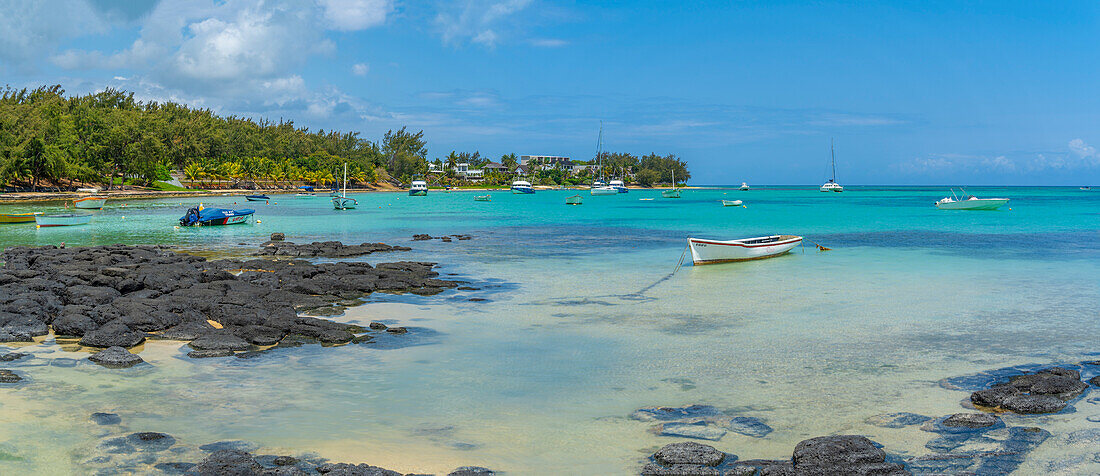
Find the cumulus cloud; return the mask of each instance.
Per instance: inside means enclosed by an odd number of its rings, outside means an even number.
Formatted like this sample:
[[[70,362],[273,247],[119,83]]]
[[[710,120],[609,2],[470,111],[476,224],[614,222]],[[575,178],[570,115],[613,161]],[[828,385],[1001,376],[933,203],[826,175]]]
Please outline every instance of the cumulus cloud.
[[[388,0],[318,0],[324,10],[324,17],[328,22],[329,26],[335,30],[348,31],[360,30],[380,25],[384,22],[393,9],[392,1]]]
[[[444,4],[434,21],[439,31],[444,43],[455,45],[468,41],[490,47],[496,46],[501,37],[500,28],[505,26],[503,20],[523,10],[530,4],[532,0],[467,0]]]
[[[365,63],[359,63],[352,66],[352,73],[357,76],[365,76],[369,71],[369,65]]]
[[[1083,170],[1100,167],[1100,153],[1080,138],[1069,141],[1066,150],[1057,150],[1034,154],[1016,154],[1012,157],[1005,155],[990,156],[957,154],[934,154],[927,157],[919,157],[906,162],[894,164],[892,168],[899,172],[929,175],[935,175],[945,173],[968,172],[1008,174],[1020,174],[1059,171]]]
[[[538,38],[534,39],[531,39],[530,42],[533,46],[545,48],[557,48],[565,46],[569,43],[565,40],[553,38]]]

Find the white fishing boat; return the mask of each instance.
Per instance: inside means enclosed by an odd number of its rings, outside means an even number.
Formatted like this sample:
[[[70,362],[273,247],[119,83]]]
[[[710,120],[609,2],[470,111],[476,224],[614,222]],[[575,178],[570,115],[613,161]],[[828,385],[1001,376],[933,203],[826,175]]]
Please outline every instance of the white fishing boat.
[[[724,241],[689,238],[688,240],[694,265],[762,259],[782,255],[800,244],[804,238],[794,235],[773,235],[769,236]]]
[[[513,194],[534,194],[535,192],[532,186],[528,181],[520,180],[514,180],[511,185],[511,190]]]
[[[298,199],[304,199],[315,198],[317,195],[313,193],[301,192],[294,196]]]
[[[1006,198],[988,198],[982,199],[972,195],[968,195],[964,197],[957,196],[954,190],[951,190],[952,196],[944,198],[934,203],[938,209],[961,210],[995,210],[1004,205],[1010,200]]]
[[[750,190],[750,189],[749,185],[745,182],[742,182],[742,183],[739,188],[739,190],[744,191]]]
[[[411,186],[408,192],[408,196],[426,196],[428,192],[428,186],[426,181],[420,180],[415,180],[411,182]]]
[[[89,196],[73,200],[74,207],[80,209],[101,209],[107,200],[107,197],[97,196]]]
[[[818,189],[822,192],[843,192],[844,188],[840,184],[836,182],[835,153],[832,140],[831,140],[830,144],[832,177]]]
[[[83,225],[89,223],[92,215],[87,213],[83,214],[77,213],[63,213],[61,214],[35,215],[35,221],[38,227],[47,227],[68,226]]]
[[[334,209],[341,210],[354,209],[358,204],[357,200],[346,197],[347,164],[345,162],[344,167],[344,180],[340,195],[331,197]]]
[[[740,206],[743,204],[742,200],[723,200],[725,199],[721,200],[723,206]]]

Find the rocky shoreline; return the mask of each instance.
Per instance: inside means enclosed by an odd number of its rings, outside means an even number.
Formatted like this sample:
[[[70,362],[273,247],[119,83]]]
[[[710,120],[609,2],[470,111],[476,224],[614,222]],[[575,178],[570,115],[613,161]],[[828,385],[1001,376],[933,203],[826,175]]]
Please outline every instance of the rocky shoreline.
[[[351,303],[374,292],[434,295],[461,283],[437,279],[434,263],[402,262],[371,264],[363,262],[314,263],[295,259],[209,260],[158,246],[113,245],[83,248],[9,247],[0,256],[5,265],[0,270],[0,342],[29,342],[52,331],[57,337],[77,339],[81,346],[100,348],[131,348],[149,339],[185,340],[202,357],[217,353],[250,351],[260,347],[305,341],[338,344],[369,338],[371,329],[298,314],[300,312]],[[334,242],[305,245],[283,244],[263,247],[260,252],[291,250],[277,256],[356,256],[375,252],[408,250],[382,244],[344,245]]]
[[[973,375],[943,379],[939,385],[946,389],[972,392],[961,406],[972,411],[936,417],[905,412],[876,415],[867,420],[868,424],[883,428],[896,429],[915,427],[935,435],[924,445],[931,453],[917,456],[890,453],[879,444],[862,435],[830,435],[813,438],[799,442],[789,460],[745,460],[705,444],[687,441],[668,444],[650,456],[640,471],[644,476],[706,476],[831,475],[835,474],[880,475],[1008,474],[1017,470],[1029,453],[1052,436],[1050,431],[1027,423],[1035,415],[1072,413],[1076,404],[1100,386],[1100,360],[1055,366],[1023,366],[992,370]],[[716,441],[730,432],[756,438],[764,438],[774,430],[761,419],[707,405],[696,404],[683,407],[646,407],[631,413],[630,420],[653,423],[649,430],[660,436]],[[1076,431],[1064,436],[1066,441],[1100,448],[1100,427]],[[1100,405],[1100,398],[1090,398],[1087,403]],[[1013,423],[1026,423],[1014,426],[1005,421],[1011,415]],[[1091,457],[1100,464],[1100,451]]]

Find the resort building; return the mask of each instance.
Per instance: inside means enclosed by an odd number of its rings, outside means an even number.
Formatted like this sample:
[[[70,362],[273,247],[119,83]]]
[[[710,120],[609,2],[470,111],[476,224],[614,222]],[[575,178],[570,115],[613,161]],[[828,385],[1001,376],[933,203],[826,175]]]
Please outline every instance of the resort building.
[[[508,173],[508,167],[500,163],[490,161],[482,166],[482,170],[485,172],[493,171],[498,172],[504,174]]]
[[[567,167],[571,167],[572,163],[569,157],[552,156],[524,155],[520,157],[520,165],[531,166],[537,165],[542,170],[549,170],[556,169],[567,170]]]

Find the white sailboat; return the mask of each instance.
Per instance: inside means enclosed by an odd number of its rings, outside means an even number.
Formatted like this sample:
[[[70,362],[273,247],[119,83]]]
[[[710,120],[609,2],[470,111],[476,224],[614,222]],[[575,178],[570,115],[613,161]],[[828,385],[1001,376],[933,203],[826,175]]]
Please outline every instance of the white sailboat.
[[[1010,200],[1006,198],[978,198],[972,195],[957,196],[952,188],[952,196],[944,198],[934,203],[938,209],[967,210],[995,210],[1007,203]],[[962,193],[965,194],[965,189]]]
[[[832,177],[818,189],[822,192],[843,192],[843,188],[840,184],[836,182],[835,157],[835,152],[832,140],[830,142],[831,161]]]
[[[681,191],[677,188],[677,184],[675,178],[675,170],[673,167],[672,172],[672,188],[661,192],[662,198],[681,198]]]
[[[590,194],[595,196],[608,195],[616,195],[619,193],[619,189],[613,186],[608,185],[603,181],[604,175],[604,169],[602,163],[602,120],[601,123],[597,145],[597,155],[600,172],[600,180],[595,181],[590,190]]]
[[[345,162],[344,166],[343,185],[340,196],[332,196],[332,202],[335,209],[339,210],[354,209],[358,204],[356,199],[346,197],[347,164]]]

